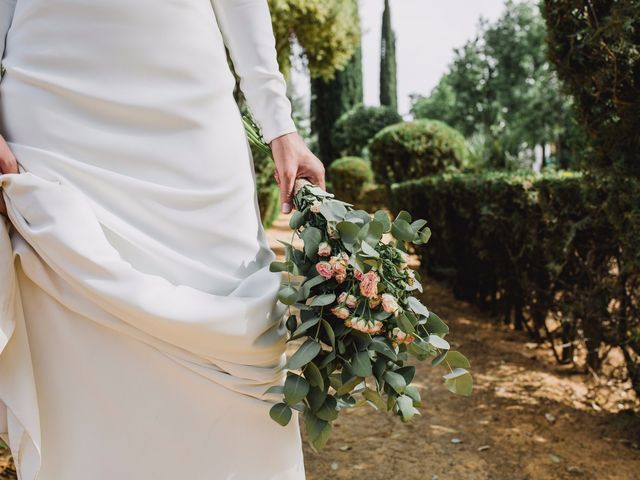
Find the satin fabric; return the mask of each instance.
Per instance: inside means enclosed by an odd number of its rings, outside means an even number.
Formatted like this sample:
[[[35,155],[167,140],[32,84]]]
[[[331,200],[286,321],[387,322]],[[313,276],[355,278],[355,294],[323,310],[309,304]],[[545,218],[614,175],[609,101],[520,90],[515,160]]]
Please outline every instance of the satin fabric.
[[[251,154],[233,92],[235,82],[226,62],[225,44],[229,49],[250,107],[267,140],[294,130],[284,79],[279,72],[266,0],[176,0],[170,2],[115,0],[17,0],[8,29],[2,63],[7,72],[0,83],[0,127],[20,165],[21,173],[0,175],[0,183],[10,216],[0,226],[0,434],[12,450],[21,480],[204,479],[304,479],[304,473],[297,413],[287,427],[278,426],[267,414],[276,397],[262,394],[268,386],[282,383],[285,345],[284,307],[275,300],[281,277],[267,269],[274,257],[259,219]]]

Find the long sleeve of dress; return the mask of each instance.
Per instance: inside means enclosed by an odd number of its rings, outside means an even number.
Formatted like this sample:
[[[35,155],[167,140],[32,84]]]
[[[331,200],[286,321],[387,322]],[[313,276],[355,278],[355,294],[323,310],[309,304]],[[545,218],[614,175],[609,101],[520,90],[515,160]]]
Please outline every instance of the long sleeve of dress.
[[[218,25],[231,57],[234,67],[240,78],[240,87],[246,98],[249,107],[258,125],[261,129],[264,140],[268,143],[276,137],[297,130],[291,115],[292,110],[291,103],[286,95],[286,82],[279,68],[272,24],[267,0],[211,0]]]
[[[0,0],[0,60],[3,56],[5,45],[6,36],[12,21],[14,10],[15,10],[16,0]]]

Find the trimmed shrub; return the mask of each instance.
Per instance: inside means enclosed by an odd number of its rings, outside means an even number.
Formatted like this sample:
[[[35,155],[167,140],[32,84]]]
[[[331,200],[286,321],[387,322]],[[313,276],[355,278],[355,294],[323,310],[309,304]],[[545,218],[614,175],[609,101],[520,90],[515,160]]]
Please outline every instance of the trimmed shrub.
[[[611,176],[597,178],[560,172],[541,175],[527,174],[488,173],[483,175],[447,174],[400,183],[391,187],[391,205],[394,210],[406,209],[415,217],[428,219],[433,234],[426,248],[418,250],[425,268],[431,275],[450,280],[456,296],[503,315],[504,321],[529,332],[538,341],[549,340],[560,363],[572,363],[577,345],[583,345],[588,366],[597,371],[611,347],[619,349],[624,355],[628,375],[636,392],[640,397],[640,241],[640,182],[631,178],[622,179]]]
[[[271,158],[269,158],[251,144],[251,151],[253,159],[256,181],[257,197],[260,211],[261,219],[264,228],[270,227],[280,212],[279,188],[274,178],[275,166]]]
[[[420,119],[409,122],[403,122],[385,127],[373,137],[369,146],[371,163],[377,183],[388,184],[422,177],[460,168],[468,161],[469,152],[465,139],[459,132],[440,121],[425,119]]]
[[[332,191],[338,199],[354,204],[358,203],[361,198],[364,187],[373,181],[373,173],[368,162],[363,159],[358,157],[349,156],[335,160],[330,166],[328,170],[328,176],[331,183]]]
[[[366,106],[359,104],[341,116],[336,122],[333,129],[333,142],[336,149],[340,151],[342,155],[349,156],[357,156],[362,155],[363,151],[373,136],[385,127],[402,121],[402,117],[393,108],[386,106]]]

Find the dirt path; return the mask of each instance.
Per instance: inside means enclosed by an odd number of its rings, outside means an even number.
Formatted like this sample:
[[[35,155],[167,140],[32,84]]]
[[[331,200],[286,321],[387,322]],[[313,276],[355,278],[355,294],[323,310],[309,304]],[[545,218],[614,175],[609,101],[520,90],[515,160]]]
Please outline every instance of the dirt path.
[[[448,288],[428,279],[422,300],[449,324],[453,346],[470,358],[475,382],[474,393],[470,398],[455,397],[444,387],[441,377],[443,370],[418,363],[416,376],[423,400],[422,415],[407,424],[385,412],[378,412],[368,407],[346,411],[335,424],[334,434],[325,450],[319,455],[304,447],[308,480],[340,479],[369,480],[400,478],[407,480],[483,480],[640,479],[640,415],[627,412],[633,407],[637,410],[638,404],[621,383],[601,381],[556,364],[549,349],[527,342],[526,334],[512,331],[468,304],[454,299]],[[271,239],[291,240],[285,218],[280,218],[269,232]],[[282,253],[275,241],[272,248]]]
[[[333,438],[320,456],[304,445],[308,480],[340,479],[371,480],[398,478],[405,480],[515,480],[611,479],[631,480],[640,478],[640,415],[628,412],[639,405],[619,382],[599,380],[556,365],[548,349],[527,343],[525,334],[511,331],[467,304],[454,299],[449,290],[441,284],[428,280],[422,301],[449,323],[454,348],[462,351],[471,361],[475,384],[473,396],[466,398],[457,397],[447,391],[441,380],[442,369],[418,363],[416,376],[424,403],[420,416],[405,424],[389,414],[365,407],[344,412],[335,424]],[[291,241],[286,218],[280,218],[269,232],[275,251],[282,253],[277,239]],[[0,449],[0,479],[16,479],[10,469],[2,474],[8,459],[7,452]]]

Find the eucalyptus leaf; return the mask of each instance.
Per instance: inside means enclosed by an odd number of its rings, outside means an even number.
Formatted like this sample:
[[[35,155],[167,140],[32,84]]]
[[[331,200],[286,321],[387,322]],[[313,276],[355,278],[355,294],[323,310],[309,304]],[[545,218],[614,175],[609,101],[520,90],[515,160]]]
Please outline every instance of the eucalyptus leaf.
[[[272,261],[269,266],[269,270],[272,272],[288,272],[290,273],[294,271],[295,265],[292,261],[287,261],[283,262],[277,261]]]
[[[304,224],[305,220],[305,215],[302,211],[298,210],[295,210],[292,214],[289,221],[289,225],[292,230],[296,230],[300,228]]]
[[[363,397],[374,405],[378,409],[382,410],[385,406],[381,396],[377,391],[367,388],[362,392]]]
[[[320,419],[314,414],[309,411],[305,412],[305,422],[308,437],[310,442],[314,449],[319,450],[325,446],[331,434],[331,425],[329,422]]]
[[[291,419],[292,415],[292,411],[290,407],[284,403],[277,403],[272,406],[269,413],[270,413],[271,418],[281,425],[286,426]]]
[[[391,227],[391,223],[390,219],[388,215],[385,211],[381,210],[379,210],[375,212],[374,217],[376,220],[382,224],[384,233],[385,233],[389,232]]]
[[[327,320],[323,319],[322,320],[322,325],[325,332],[333,348],[334,347],[335,349],[335,334],[333,329],[331,325]]]
[[[387,341],[383,338],[375,336],[369,345],[369,348],[377,352],[394,361],[397,360],[397,356],[395,352]]]
[[[396,320],[397,320],[398,325],[402,331],[408,334],[412,334],[416,332],[411,322],[404,312],[398,316]]]
[[[284,286],[279,290],[278,294],[278,298],[283,304],[288,305],[293,305],[296,301],[298,292],[293,287],[289,286]]]
[[[327,281],[327,279],[321,275],[317,275],[307,280],[302,284],[300,292],[302,297],[306,298],[310,296],[312,288],[321,284]]]
[[[347,394],[363,381],[363,378],[356,376],[341,385],[336,390],[336,395],[341,396]]]
[[[315,296],[309,305],[313,307],[324,306],[328,305],[334,302],[336,298],[336,295],[332,293],[322,294]]]
[[[397,401],[398,407],[403,421],[407,421],[411,419],[415,415],[420,413],[413,405],[413,399],[406,395],[399,395]]]
[[[409,296],[406,300],[409,307],[412,311],[419,315],[424,315],[422,316],[428,317],[430,312],[428,311],[427,307],[422,304],[416,297]]]
[[[305,377],[308,381],[311,386],[317,387],[324,390],[324,380],[321,371],[312,361],[305,366],[303,373]]]
[[[304,229],[300,235],[304,243],[304,250],[306,257],[310,259],[314,259],[317,255],[319,245],[323,238],[321,230],[318,228],[309,226]]]
[[[292,369],[301,368],[315,358],[321,350],[321,345],[317,342],[309,338],[305,343],[303,343],[287,362],[287,368]]]
[[[284,384],[284,396],[286,403],[290,405],[298,402],[305,398],[309,391],[310,385],[306,379],[296,374],[289,372]]]
[[[441,320],[439,316],[432,311],[430,311],[428,319],[425,325],[426,330],[431,334],[434,334],[442,336],[446,335],[449,331],[448,326]]]
[[[406,387],[406,383],[404,378],[401,374],[391,371],[386,371],[383,376],[384,380],[399,394],[403,394]]]
[[[332,421],[337,419],[339,412],[337,409],[337,402],[334,396],[328,395],[323,405],[318,410],[314,412],[319,419],[327,421]]]
[[[446,361],[448,365],[452,368],[470,368],[470,363],[468,359],[464,355],[458,351],[448,351],[446,355]]]
[[[441,349],[447,350],[451,348],[449,344],[446,340],[439,336],[434,334],[430,334],[427,340],[429,344],[436,348]]]
[[[373,375],[371,361],[369,357],[368,351],[362,351],[357,353],[352,357],[351,362],[351,368],[354,374],[360,377],[365,377]]]
[[[412,241],[416,235],[411,226],[408,222],[400,218],[392,222],[391,233],[395,239],[406,241]]]
[[[282,394],[284,393],[284,389],[283,385],[274,385],[270,387],[265,391],[265,394]]]
[[[411,223],[411,216],[409,213],[409,212],[403,210],[399,212],[396,217],[396,220],[401,219],[407,222],[407,223]]]
[[[472,393],[473,385],[472,377],[468,371],[462,368],[455,368],[453,371],[443,376],[445,380],[445,384],[451,392],[459,395],[468,396]]]
[[[309,329],[316,325],[320,320],[320,316],[317,316],[309,320],[302,322],[298,328],[296,329],[292,335],[292,337],[298,337],[303,334]]]

